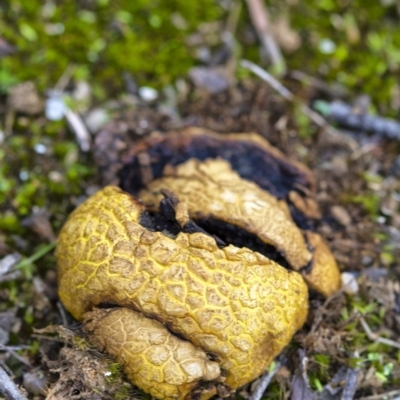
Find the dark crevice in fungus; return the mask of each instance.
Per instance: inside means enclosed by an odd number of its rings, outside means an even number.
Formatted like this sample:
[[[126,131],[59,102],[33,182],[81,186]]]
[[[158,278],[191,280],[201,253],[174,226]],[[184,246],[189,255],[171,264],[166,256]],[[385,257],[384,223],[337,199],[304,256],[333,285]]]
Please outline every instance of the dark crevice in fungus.
[[[142,213],[139,221],[142,226],[150,231],[155,232],[161,232],[167,236],[175,239],[178,234],[183,230],[176,221],[172,221],[167,218],[162,212],[149,212],[147,211]]]
[[[282,253],[277,250],[275,246],[265,243],[255,234],[249,232],[242,228],[226,222],[209,217],[200,219],[190,220],[182,227],[174,220],[169,220],[163,212],[150,212],[146,211],[141,214],[140,224],[147,229],[154,232],[160,232],[167,236],[175,239],[179,232],[190,233],[200,232],[214,238],[218,247],[223,248],[230,245],[241,248],[245,247],[253,251],[257,252],[274,261],[288,270],[293,270],[293,268]],[[300,269],[309,272],[312,268],[312,259],[308,264]]]
[[[254,182],[272,195],[280,199],[287,200],[289,193],[297,187],[302,187],[312,191],[312,183],[308,174],[286,159],[272,151],[268,151],[257,143],[249,140],[230,138],[219,138],[205,133],[201,135],[167,135],[162,138],[144,141],[143,146],[133,151],[118,173],[121,188],[128,193],[136,195],[152,180],[162,177],[166,166],[176,166],[183,163],[192,158],[202,161],[209,159],[221,158],[227,160],[235,171],[244,179]],[[309,228],[310,222],[298,209],[292,208],[293,217],[301,228]]]
[[[159,208],[159,212],[152,212],[148,211],[142,212],[140,219],[140,224],[147,229],[153,232],[160,232],[175,239],[179,232],[190,233],[194,233],[199,232],[207,235],[213,237],[220,248],[227,246],[227,244],[211,231],[204,229],[195,222],[189,219],[182,227],[177,221],[174,206],[174,205],[169,196],[160,202]]]
[[[229,162],[234,170],[243,178],[255,182],[263,189],[280,199],[286,198],[290,190],[292,190],[295,183],[300,181],[306,188],[309,184],[306,180],[293,165],[271,155],[267,158],[265,152],[252,143],[230,140],[220,141],[210,137],[194,137],[187,147],[181,146],[175,148],[175,143],[171,143],[166,140],[156,144],[147,150],[151,164],[152,179],[157,179],[163,175],[164,168],[167,164],[174,166],[181,164],[191,158],[195,158],[203,161],[207,159],[223,158]],[[142,178],[142,167],[138,157],[134,156],[132,160],[123,167],[119,173],[122,189],[135,194],[147,184]],[[134,186],[129,184],[134,182]]]
[[[302,230],[310,230],[315,231],[319,225],[319,221],[314,219],[309,218],[300,211],[289,201],[287,201],[289,205],[289,209],[293,219],[296,225]]]
[[[259,253],[274,261],[289,270],[293,269],[282,253],[277,250],[275,246],[265,243],[255,234],[251,233],[240,227],[211,217],[204,217],[193,220],[189,219],[183,227],[177,222],[175,213],[176,201],[173,197],[166,197],[160,203],[159,208],[160,212],[152,212],[146,211],[141,214],[140,224],[147,229],[154,232],[161,232],[167,236],[175,239],[179,232],[190,233],[200,232],[205,234],[214,238],[219,248],[223,248],[231,244],[240,248],[245,247],[251,250]],[[303,267],[309,267],[309,265]]]
[[[240,248],[245,247],[251,250],[259,253],[274,261],[287,269],[291,270],[293,269],[283,255],[274,246],[264,242],[255,234],[249,232],[242,228],[220,220],[215,219],[211,218],[202,218],[194,220],[201,227],[217,236],[225,242],[225,243],[233,245]]]

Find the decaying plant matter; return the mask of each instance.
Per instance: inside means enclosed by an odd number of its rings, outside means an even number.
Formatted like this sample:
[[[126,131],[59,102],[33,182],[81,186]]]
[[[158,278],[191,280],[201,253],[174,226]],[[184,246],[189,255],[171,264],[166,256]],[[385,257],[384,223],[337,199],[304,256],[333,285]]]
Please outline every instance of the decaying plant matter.
[[[119,170],[120,187],[109,186],[92,196],[72,213],[61,231],[57,248],[60,299],[76,319],[84,320],[84,329],[96,346],[118,359],[132,382],[159,399],[209,398],[215,394],[224,396],[260,375],[304,323],[308,309],[308,286],[327,297],[340,288],[340,273],[331,252],[320,236],[311,230],[320,215],[314,198],[315,185],[311,172],[303,165],[292,162],[256,134],[219,135],[199,128],[150,137],[137,144],[124,159]]]

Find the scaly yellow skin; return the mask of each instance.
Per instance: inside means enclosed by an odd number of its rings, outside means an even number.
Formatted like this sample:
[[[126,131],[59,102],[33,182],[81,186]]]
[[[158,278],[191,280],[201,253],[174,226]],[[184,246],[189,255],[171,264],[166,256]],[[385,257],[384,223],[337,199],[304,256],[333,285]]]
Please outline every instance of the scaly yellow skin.
[[[120,361],[124,365],[127,376],[133,381],[147,390],[153,396],[157,398],[183,398],[195,389],[200,379],[204,381],[219,381],[221,372],[218,363],[210,361],[207,357],[206,353],[189,342],[178,338],[170,333],[161,323],[146,317],[125,307],[119,307],[110,309],[96,309],[85,314],[84,329],[95,345]],[[215,386],[211,385],[211,390],[203,394],[202,399],[207,398],[215,393]]]
[[[169,175],[153,181],[148,184],[147,188],[141,191],[138,197],[147,205],[157,207],[163,197],[161,190],[167,188],[177,195],[181,201],[187,205],[191,217],[196,219],[201,217],[217,219],[237,226],[256,235],[265,242],[272,245],[285,256],[289,263],[296,269],[306,266],[311,259],[311,254],[300,231],[295,224],[288,213],[277,199],[254,183],[243,179],[233,170],[228,162],[222,159],[209,159],[202,162],[196,159],[191,159],[169,170]]]
[[[329,248],[318,234],[306,231],[307,245],[301,231],[295,224],[281,202],[254,183],[244,180],[233,170],[228,162],[222,159],[209,159],[203,162],[194,158],[173,168],[169,168],[168,175],[149,183],[147,187],[140,192],[139,198],[146,204],[156,208],[163,197],[161,190],[168,189],[177,195],[181,201],[187,205],[191,218],[211,218],[232,224],[254,234],[264,242],[273,245],[286,259],[294,270],[299,270],[306,266],[312,260],[310,272],[303,272],[304,278],[311,287],[325,296],[329,296],[339,290],[341,283],[340,271]],[[308,249],[307,244],[313,249],[313,253]]]
[[[213,238],[201,233],[186,234],[181,232],[174,240],[160,232],[151,232],[139,224],[140,216],[144,209],[142,204],[116,187],[106,187],[91,197],[73,212],[60,233],[56,254],[58,259],[59,295],[66,308],[78,319],[101,303],[114,304],[132,309],[146,317],[156,319],[172,332],[192,343],[197,350],[201,349],[215,358],[222,372],[216,382],[226,376],[225,384],[231,388],[237,388],[259,376],[288,343],[293,335],[305,323],[308,307],[308,290],[300,274],[288,271],[265,257],[246,248],[226,247],[219,250]],[[180,398],[190,395],[179,387],[172,393],[161,367],[149,359],[145,369],[130,377],[134,383],[147,392],[154,393],[148,383],[152,375],[164,377],[152,385],[157,385],[157,397],[161,399]],[[114,333],[114,340],[126,341],[128,330],[137,331],[139,327],[135,319],[120,331],[115,323],[115,330],[109,330],[107,335]],[[119,360],[128,372],[130,360],[127,356]],[[199,385],[210,378],[206,376],[198,378]]]

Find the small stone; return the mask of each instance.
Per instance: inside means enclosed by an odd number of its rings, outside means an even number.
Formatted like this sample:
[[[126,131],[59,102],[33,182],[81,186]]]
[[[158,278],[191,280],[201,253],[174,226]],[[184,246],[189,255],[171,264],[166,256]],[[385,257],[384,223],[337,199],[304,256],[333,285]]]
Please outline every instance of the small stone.
[[[358,283],[355,275],[351,273],[347,272],[343,272],[341,275],[343,289],[346,294],[351,295],[356,295],[359,291],[359,285]]]
[[[363,255],[361,259],[361,263],[364,265],[368,265],[372,264],[374,260],[372,259],[374,258],[368,255]]]
[[[391,216],[397,214],[397,212],[399,204],[398,200],[393,196],[392,195],[388,195],[381,201],[381,205],[380,209],[383,214],[389,216]]]
[[[351,222],[351,218],[349,214],[345,208],[341,206],[337,205],[331,207],[331,214],[334,219],[340,224],[343,226],[349,226]]]
[[[400,177],[400,155],[398,156],[397,156],[393,164],[392,165],[391,170],[391,174],[395,175],[396,177]]]
[[[333,169],[336,175],[342,175],[347,173],[348,171],[348,165],[347,161],[344,156],[338,155],[339,156],[334,156],[332,159],[332,163]]]
[[[56,121],[61,120],[64,116],[65,110],[66,108],[62,92],[56,90],[52,90],[48,92],[48,97],[45,104],[45,114],[47,119],[52,121]]]
[[[97,132],[100,128],[104,126],[105,123],[109,121],[110,118],[108,113],[106,109],[102,108],[96,108],[92,110],[85,116],[85,122],[87,127],[91,133],[93,133]]]
[[[215,94],[225,90],[229,87],[230,81],[227,72],[224,68],[217,67],[213,68],[201,67],[192,67],[189,72],[189,76],[195,85],[200,88],[204,88],[210,92],[210,93]]]
[[[18,253],[13,253],[8,255],[1,259],[0,260],[0,275],[4,275],[9,272],[14,265],[21,260],[21,255]]]
[[[25,373],[23,376],[23,385],[26,390],[30,393],[34,395],[45,395],[48,384],[48,381],[43,371],[38,371],[34,373]]]
[[[156,89],[149,87],[144,86],[139,88],[139,94],[142,99],[147,102],[151,102],[155,101],[158,97],[158,93]]]

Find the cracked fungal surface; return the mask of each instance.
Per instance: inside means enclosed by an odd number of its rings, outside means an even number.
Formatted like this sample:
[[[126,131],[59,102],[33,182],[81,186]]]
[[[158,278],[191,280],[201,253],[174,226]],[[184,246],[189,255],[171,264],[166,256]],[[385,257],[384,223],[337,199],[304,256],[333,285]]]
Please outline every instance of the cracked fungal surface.
[[[311,255],[302,234],[288,214],[286,204],[281,202],[255,184],[245,180],[232,170],[230,164],[222,159],[208,159],[203,162],[195,159],[190,160],[174,168],[170,168],[165,177],[156,180],[148,184],[147,188],[139,192],[139,197],[144,203],[153,208],[157,208],[163,197],[162,190],[167,189],[175,193],[188,207],[191,218],[196,220],[210,218],[225,222],[239,227],[260,237],[262,241],[273,246],[297,269],[305,266],[311,261]]]
[[[312,173],[305,165],[290,160],[276,148],[270,145],[264,138],[254,133],[219,134],[202,128],[189,128],[179,131],[172,131],[165,134],[154,134],[135,144],[123,158],[122,165],[118,167],[119,186],[126,191],[135,195],[149,183],[153,180],[162,177],[168,167],[179,165],[191,159],[203,160],[221,158],[226,160],[242,179],[253,182],[279,200],[287,201],[290,206],[293,217],[297,225],[304,229],[309,229],[313,227],[315,219],[320,218],[320,213],[315,198],[316,184]],[[102,161],[98,160],[101,170],[105,168]],[[106,166],[107,170],[116,166]]]
[[[288,343],[293,335],[305,323],[308,307],[308,290],[300,274],[289,271],[263,255],[244,247],[240,248],[230,245],[220,248],[214,238],[200,229],[191,233],[181,230],[172,234],[165,231],[151,231],[140,223],[146,215],[145,205],[117,187],[107,187],[91,197],[71,214],[60,234],[57,249],[60,299],[75,318],[86,321],[86,330],[91,333],[95,344],[111,354],[116,355],[132,382],[155,397],[162,399],[208,398],[215,394],[224,395],[259,376]]]
[[[153,181],[139,193],[139,198],[151,208],[156,209],[164,196],[163,191],[167,189],[173,192],[187,205],[191,218],[203,226],[215,232],[215,226],[220,226],[218,233],[222,240],[228,224],[233,226],[233,239],[229,238],[228,243],[240,244],[243,239],[239,237],[238,232],[244,231],[253,235],[262,242],[273,247],[272,251],[278,252],[280,256],[279,260],[281,264],[287,265],[297,271],[302,270],[303,276],[312,288],[326,296],[333,294],[340,288],[340,273],[333,256],[328,247],[316,233],[306,232],[305,237],[293,221],[288,210],[286,203],[277,199],[254,183],[243,179],[234,171],[226,160],[217,158],[201,161],[192,159],[175,167],[168,168],[164,177]],[[259,244],[257,251],[272,258],[270,248]],[[247,247],[254,248],[250,238]]]

